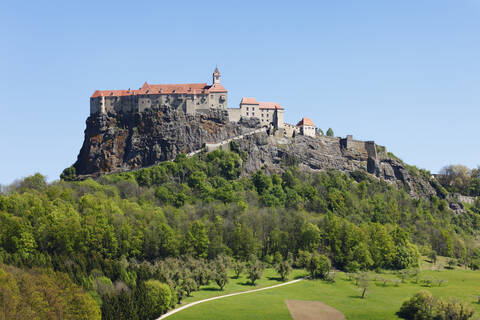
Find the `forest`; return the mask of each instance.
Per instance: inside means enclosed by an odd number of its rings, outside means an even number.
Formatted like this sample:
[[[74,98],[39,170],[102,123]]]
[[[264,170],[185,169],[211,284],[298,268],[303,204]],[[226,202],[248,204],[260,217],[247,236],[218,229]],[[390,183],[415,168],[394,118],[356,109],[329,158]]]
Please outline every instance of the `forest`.
[[[294,161],[285,161],[282,172],[272,172],[267,167],[249,176],[242,174],[242,164],[246,156],[240,152],[220,150],[190,158],[180,155],[173,161],[134,171],[101,176],[77,182],[73,168],[66,169],[58,182],[48,183],[43,175],[36,174],[2,188],[0,199],[0,297],[10,296],[16,308],[1,307],[12,315],[8,319],[35,318],[20,303],[32,294],[23,282],[27,277],[40,286],[46,282],[52,291],[64,290],[58,301],[30,299],[32,304],[38,304],[38,319],[54,319],[57,313],[63,311],[67,319],[153,319],[174,306],[202,284],[213,281],[221,285],[226,269],[238,267],[253,268],[258,265],[276,265],[287,260],[295,267],[307,266],[301,261],[308,255],[326,257],[334,268],[348,272],[368,270],[416,268],[420,255],[442,255],[473,269],[480,269],[480,251],[474,240],[480,228],[480,203],[466,207],[466,213],[458,215],[452,213],[446,200],[439,197],[428,199],[411,199],[406,190],[397,188],[362,171],[343,173],[338,171],[302,172]]]

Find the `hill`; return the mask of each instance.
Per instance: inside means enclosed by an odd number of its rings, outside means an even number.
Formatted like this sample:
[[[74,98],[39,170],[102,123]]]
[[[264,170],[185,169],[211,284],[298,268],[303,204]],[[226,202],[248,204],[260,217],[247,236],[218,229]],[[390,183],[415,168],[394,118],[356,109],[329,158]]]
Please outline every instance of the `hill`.
[[[219,148],[228,149],[232,147],[242,155],[244,161],[242,168],[244,174],[250,174],[267,166],[271,172],[282,173],[282,164],[297,164],[303,170],[315,172],[333,169],[345,172],[363,171],[402,188],[407,188],[410,195],[415,198],[428,198],[434,195],[443,198],[445,195],[435,178],[428,173],[407,165],[393,155],[386,152],[386,148],[378,145],[371,141],[366,142],[353,140],[350,135],[344,139],[317,134],[313,137],[300,135],[288,137],[279,129],[261,127],[259,119],[253,118],[242,118],[237,122],[230,122],[227,110],[213,109],[192,115],[172,107],[164,105],[147,109],[142,112],[118,113],[94,113],[87,119],[84,142],[74,166],[76,174],[81,178],[96,177],[102,174],[133,170],[172,160],[182,153],[192,155],[203,150],[210,151]]]

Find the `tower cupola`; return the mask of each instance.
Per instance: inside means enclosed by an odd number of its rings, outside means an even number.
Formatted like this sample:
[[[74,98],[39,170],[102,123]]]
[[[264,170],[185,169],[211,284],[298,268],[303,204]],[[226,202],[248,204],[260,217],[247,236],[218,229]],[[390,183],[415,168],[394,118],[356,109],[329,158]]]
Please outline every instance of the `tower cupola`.
[[[219,71],[217,66],[213,74],[213,82],[214,86],[216,84],[220,84],[220,76],[221,76]]]

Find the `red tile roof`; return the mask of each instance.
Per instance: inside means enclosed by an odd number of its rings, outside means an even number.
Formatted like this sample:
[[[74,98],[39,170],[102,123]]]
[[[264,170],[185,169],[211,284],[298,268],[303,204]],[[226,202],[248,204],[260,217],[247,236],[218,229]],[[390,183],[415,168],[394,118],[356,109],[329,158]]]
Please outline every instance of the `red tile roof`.
[[[313,122],[310,118],[304,117],[297,123],[297,126],[304,126],[302,125],[309,126],[315,126]]]
[[[215,84],[212,84],[214,85],[207,87],[207,89],[209,93],[224,92],[226,93],[228,91],[219,83]]]
[[[127,96],[139,94],[138,93],[139,90],[96,90],[91,97],[92,98],[94,98],[104,96]]]
[[[203,93],[208,87],[206,83],[182,84],[149,84],[145,82],[141,89],[139,90],[139,94],[174,94],[172,93],[179,94],[196,94]]]
[[[255,99],[257,98],[247,97],[242,98],[242,99],[240,104],[257,105],[259,105],[259,109],[277,109],[282,110],[284,109],[279,103],[275,102],[259,102]]]
[[[148,84],[146,81],[139,90],[96,90],[91,97],[92,98],[103,96],[120,96],[139,95],[162,94],[192,94],[211,93],[215,93],[228,92],[221,84],[217,84],[209,86],[205,83],[181,84]]]
[[[279,103],[275,102],[259,102],[259,109],[277,109],[282,110],[284,109]]]
[[[255,98],[250,97],[246,97],[242,98],[240,105],[241,104],[257,105],[259,104]]]

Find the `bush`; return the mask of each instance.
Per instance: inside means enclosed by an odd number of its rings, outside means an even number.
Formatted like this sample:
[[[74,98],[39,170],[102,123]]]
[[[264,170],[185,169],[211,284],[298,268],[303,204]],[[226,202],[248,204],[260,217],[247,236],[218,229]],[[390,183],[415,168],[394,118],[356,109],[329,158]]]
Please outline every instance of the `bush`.
[[[329,273],[331,268],[331,264],[329,259],[325,256],[317,253],[313,253],[307,266],[308,271],[309,271],[311,276],[313,279],[318,278],[323,279],[327,279]]]
[[[467,320],[472,319],[474,312],[473,308],[453,298],[446,299],[446,300],[433,297],[432,294],[426,291],[421,291],[408,300],[403,303],[398,314],[399,317],[409,320]]]
[[[149,280],[145,282],[145,284],[147,301],[146,305],[150,305],[152,310],[152,316],[156,317],[166,312],[171,304],[172,296],[172,292],[170,288],[167,284],[159,282],[158,280]]]

